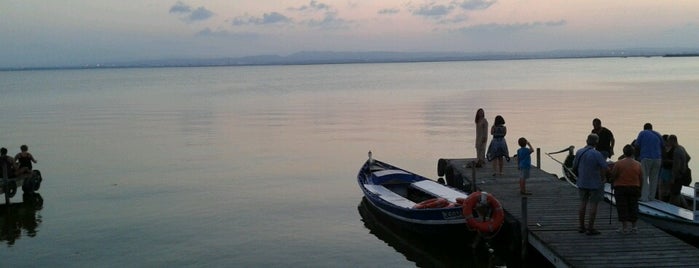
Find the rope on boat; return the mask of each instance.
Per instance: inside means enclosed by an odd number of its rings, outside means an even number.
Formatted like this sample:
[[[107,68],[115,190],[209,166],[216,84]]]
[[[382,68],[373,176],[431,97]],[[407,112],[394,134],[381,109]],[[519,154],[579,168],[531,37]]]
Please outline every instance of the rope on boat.
[[[570,169],[562,162],[550,155],[552,154],[559,153],[565,151],[569,150],[568,149],[564,149],[564,150],[558,152],[550,153],[544,153],[548,156],[553,160],[558,163],[573,176],[577,179],[577,176],[573,173],[571,169]],[[572,186],[577,188],[577,185],[574,183],[564,174],[563,178]]]

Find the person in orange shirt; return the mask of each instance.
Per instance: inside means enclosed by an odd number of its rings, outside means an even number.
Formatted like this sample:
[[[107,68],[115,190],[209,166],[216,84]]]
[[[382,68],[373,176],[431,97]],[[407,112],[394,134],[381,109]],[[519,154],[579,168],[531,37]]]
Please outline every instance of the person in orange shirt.
[[[615,163],[611,173],[613,182],[614,194],[618,215],[618,219],[622,224],[618,231],[623,234],[630,233],[637,233],[636,222],[638,218],[638,203],[641,193],[641,184],[643,179],[641,163],[634,159],[634,147],[630,145],[626,145],[623,149],[623,158]],[[631,226],[629,230],[629,225]]]

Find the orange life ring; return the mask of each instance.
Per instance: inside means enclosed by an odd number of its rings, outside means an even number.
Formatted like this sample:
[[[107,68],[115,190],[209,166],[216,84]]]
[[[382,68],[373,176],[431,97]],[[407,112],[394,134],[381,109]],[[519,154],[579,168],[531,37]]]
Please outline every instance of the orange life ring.
[[[483,233],[492,233],[498,231],[504,222],[504,210],[498,200],[493,195],[486,192],[479,192],[481,191],[470,194],[465,200],[457,200],[462,202],[462,212],[470,229],[474,229]],[[491,212],[489,217],[475,218],[473,215],[474,210],[478,204],[483,205],[489,205]]]
[[[432,198],[419,203],[413,206],[414,209],[438,208],[442,208],[447,206],[451,203],[449,201],[443,198]]]

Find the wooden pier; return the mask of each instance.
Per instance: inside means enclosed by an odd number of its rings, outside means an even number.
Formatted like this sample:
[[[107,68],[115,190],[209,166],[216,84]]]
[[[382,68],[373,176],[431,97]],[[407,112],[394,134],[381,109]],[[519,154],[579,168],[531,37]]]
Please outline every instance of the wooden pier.
[[[616,232],[619,226],[616,209],[607,202],[600,202],[596,220],[595,227],[602,235],[591,236],[577,232],[579,200],[577,190],[567,182],[559,179],[556,175],[545,172],[533,166],[531,176],[527,181],[527,190],[533,194],[525,197],[519,194],[519,175],[515,159],[505,163],[503,175],[493,176],[492,162],[481,168],[467,168],[473,159],[441,159],[438,168],[443,170],[439,172],[443,176],[445,168],[447,180],[472,180],[474,174],[477,187],[494,195],[502,204],[508,215],[515,219],[521,226],[527,226],[523,233],[522,240],[538,251],[556,267],[682,267],[699,266],[699,249],[639,219],[637,223],[639,234],[621,234]],[[540,161],[533,155],[532,161]]]

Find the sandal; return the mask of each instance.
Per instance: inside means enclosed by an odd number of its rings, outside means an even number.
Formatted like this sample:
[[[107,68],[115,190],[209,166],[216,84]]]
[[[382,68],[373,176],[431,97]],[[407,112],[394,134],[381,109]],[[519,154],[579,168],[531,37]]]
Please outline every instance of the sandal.
[[[585,227],[581,227],[583,226],[579,227],[577,228],[579,229],[577,229],[579,233],[585,233],[586,231]]]
[[[627,234],[630,232],[625,229],[623,228],[618,228],[616,231],[617,233],[622,234]]]

